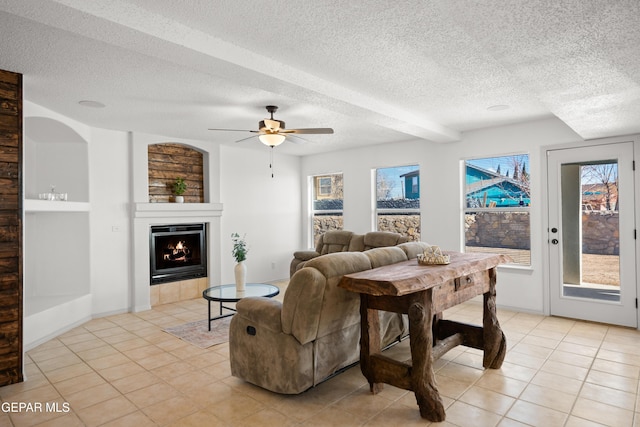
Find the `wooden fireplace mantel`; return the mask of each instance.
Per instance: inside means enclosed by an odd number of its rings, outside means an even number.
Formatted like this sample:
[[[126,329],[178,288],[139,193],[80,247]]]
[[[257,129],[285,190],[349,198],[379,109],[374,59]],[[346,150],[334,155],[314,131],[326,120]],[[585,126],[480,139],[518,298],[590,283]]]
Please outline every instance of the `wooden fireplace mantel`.
[[[223,204],[219,203],[136,203],[134,207],[134,218],[159,218],[157,217],[172,218],[201,217],[221,217],[223,209]]]

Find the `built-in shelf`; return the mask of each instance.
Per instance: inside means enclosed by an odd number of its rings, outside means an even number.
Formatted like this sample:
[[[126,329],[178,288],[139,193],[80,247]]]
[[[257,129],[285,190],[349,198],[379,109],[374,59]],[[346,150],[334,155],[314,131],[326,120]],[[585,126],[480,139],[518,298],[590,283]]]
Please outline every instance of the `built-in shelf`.
[[[24,199],[24,208],[25,212],[88,212],[90,209],[90,204],[87,202],[61,201],[53,201],[34,199]]]

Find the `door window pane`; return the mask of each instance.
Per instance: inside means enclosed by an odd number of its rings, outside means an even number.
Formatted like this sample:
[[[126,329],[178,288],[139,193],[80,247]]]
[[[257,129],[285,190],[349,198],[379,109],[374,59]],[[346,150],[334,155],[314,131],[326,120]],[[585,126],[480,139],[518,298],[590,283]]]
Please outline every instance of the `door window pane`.
[[[617,161],[604,161],[606,162],[565,164],[561,165],[562,189],[563,296],[570,296],[620,302],[619,226],[618,167]]]

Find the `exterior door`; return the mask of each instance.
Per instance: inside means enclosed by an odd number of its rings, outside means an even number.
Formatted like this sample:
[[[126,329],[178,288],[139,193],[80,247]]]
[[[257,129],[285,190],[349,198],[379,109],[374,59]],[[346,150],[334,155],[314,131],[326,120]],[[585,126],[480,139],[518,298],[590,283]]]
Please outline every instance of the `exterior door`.
[[[548,240],[549,246],[550,298],[550,313],[554,315],[619,325],[637,327],[637,298],[635,256],[633,142],[623,142],[585,147],[547,151],[549,218]]]

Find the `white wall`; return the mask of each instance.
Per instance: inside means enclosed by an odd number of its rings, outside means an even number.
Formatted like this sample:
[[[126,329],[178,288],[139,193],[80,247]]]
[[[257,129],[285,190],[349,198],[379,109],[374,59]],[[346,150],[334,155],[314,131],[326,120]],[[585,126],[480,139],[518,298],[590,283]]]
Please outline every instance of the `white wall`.
[[[131,180],[129,165],[130,160],[127,133],[123,132],[92,128],[89,149],[90,191],[91,199],[90,222],[91,288],[94,315],[100,315],[129,310],[131,303],[129,270],[132,255],[130,233],[130,184]]]
[[[545,165],[540,156],[542,146],[582,141],[579,136],[556,118],[488,129],[464,133],[461,141],[447,144],[436,144],[417,141],[398,144],[369,146],[365,148],[305,157],[302,162],[301,182],[306,183],[306,176],[334,172],[344,172],[344,228],[355,232],[362,233],[373,229],[372,216],[371,168],[416,164],[420,165],[422,240],[449,250],[461,250],[464,238],[462,224],[462,175],[461,160],[472,157],[480,157],[529,152],[532,196],[531,219],[532,251],[532,264],[530,268],[512,267],[501,267],[498,276],[498,302],[500,306],[535,312],[545,311],[542,248],[543,239],[541,198],[545,196],[540,185]],[[303,191],[305,197],[310,197],[307,191]],[[304,215],[309,215],[305,208]]]
[[[235,232],[242,236],[246,234],[246,240],[249,250],[247,262],[247,282],[261,282],[288,278],[293,251],[299,249],[300,241],[301,218],[300,158],[293,156],[281,154],[274,147],[274,178],[271,177],[269,149],[265,145],[260,151],[253,148],[221,146],[221,201],[224,206],[222,221],[222,255],[221,270],[223,283],[234,283],[233,268],[235,262],[231,254],[232,247],[231,234]],[[260,144],[257,140],[252,143]]]

